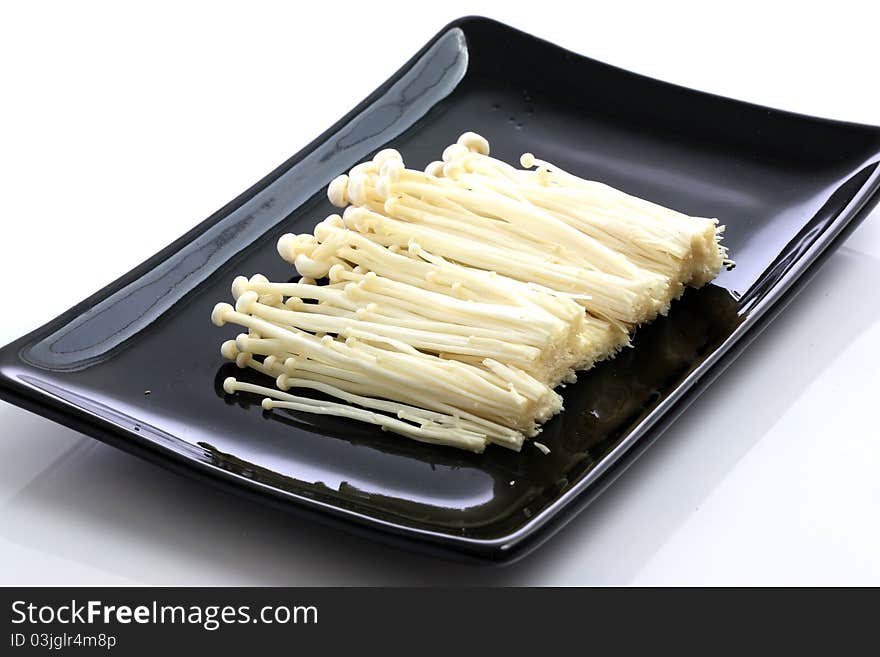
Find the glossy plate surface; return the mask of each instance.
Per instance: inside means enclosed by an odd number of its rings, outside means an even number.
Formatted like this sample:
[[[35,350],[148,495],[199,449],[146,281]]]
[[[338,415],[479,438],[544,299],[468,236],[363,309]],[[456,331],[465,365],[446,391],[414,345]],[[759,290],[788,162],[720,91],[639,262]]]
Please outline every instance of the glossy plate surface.
[[[780,309],[877,199],[880,129],[805,117],[713,96],[635,75],[572,53],[487,19],[467,18],[449,25],[375,93],[300,153],[165,250],[81,304],[0,351],[0,396],[163,465],[284,505],[411,542],[499,560],[523,553],[593,498],[692,401]],[[242,374],[220,358],[219,344],[239,331],[232,325],[219,330],[208,321],[214,303],[228,299],[233,276],[260,272],[277,281],[294,275],[275,253],[274,242],[285,232],[306,232],[333,210],[323,195],[330,179],[390,144],[402,151],[409,166],[422,167],[466,129],[487,136],[496,156],[513,163],[527,150],[574,172],[690,214],[719,217],[727,227],[725,241],[738,265],[705,289],[687,292],[668,316],[638,331],[633,348],[584,375],[564,392],[566,411],[547,425],[541,439],[552,451],[548,457],[528,445],[519,455],[494,447],[481,456],[422,445],[341,419],[262,411],[256,398],[224,396],[219,384],[227,374]]]

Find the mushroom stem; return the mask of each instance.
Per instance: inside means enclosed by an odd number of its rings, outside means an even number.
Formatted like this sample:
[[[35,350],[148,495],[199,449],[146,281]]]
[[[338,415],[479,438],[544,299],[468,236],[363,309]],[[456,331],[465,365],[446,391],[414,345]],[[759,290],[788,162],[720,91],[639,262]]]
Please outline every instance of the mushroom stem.
[[[222,356],[275,381],[274,389],[229,378],[223,384],[228,393],[246,392],[263,396],[263,408],[336,416],[364,422],[415,440],[481,452],[490,442],[518,451],[525,439],[537,436],[543,423],[562,410],[562,398],[552,389],[627,346],[632,329],[664,312],[687,285],[699,286],[712,279],[729,259],[719,240],[724,228],[714,219],[693,217],[576,176],[527,152],[519,169],[491,156],[487,139],[467,131],[422,171],[407,168],[399,151],[387,148],[328,183],[328,201],[345,211],[322,219],[310,234],[285,234],[277,242],[277,253],[300,272],[300,282],[272,282],[260,275],[235,277],[231,289],[235,305],[217,303],[210,318],[218,327],[230,321],[247,330],[221,345]],[[288,394],[294,388],[340,401]]]

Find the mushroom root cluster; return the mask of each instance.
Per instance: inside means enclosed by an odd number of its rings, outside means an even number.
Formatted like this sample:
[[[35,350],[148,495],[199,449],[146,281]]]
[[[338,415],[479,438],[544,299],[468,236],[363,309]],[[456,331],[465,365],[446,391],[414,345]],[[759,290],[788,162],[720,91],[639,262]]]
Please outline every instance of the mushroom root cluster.
[[[464,134],[423,170],[408,169],[399,151],[387,148],[329,183],[327,198],[342,211],[324,218],[310,234],[285,234],[277,241],[278,254],[298,270],[298,282],[272,282],[260,274],[236,277],[231,286],[235,304],[219,303],[211,314],[215,325],[234,323],[246,330],[221,346],[222,356],[268,377],[265,386],[229,378],[223,383],[226,393],[245,392],[263,396],[262,408],[330,415],[362,421],[416,440],[482,452],[490,442],[518,451],[563,405],[556,388],[628,345],[634,328],[665,313],[687,286],[699,287],[712,280],[729,261],[718,220],[689,216],[580,177],[527,153],[520,158],[521,169],[490,156],[489,142],[473,132]]]

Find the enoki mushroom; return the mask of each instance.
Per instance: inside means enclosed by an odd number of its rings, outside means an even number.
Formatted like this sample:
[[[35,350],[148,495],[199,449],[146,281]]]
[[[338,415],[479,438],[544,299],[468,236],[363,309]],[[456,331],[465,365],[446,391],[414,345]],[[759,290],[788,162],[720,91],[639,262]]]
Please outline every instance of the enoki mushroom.
[[[295,267],[302,278],[292,283],[271,282],[261,275],[236,277],[231,287],[235,305],[219,303],[211,316],[217,326],[232,322],[247,330],[221,346],[221,355],[274,381],[274,388],[226,378],[223,390],[261,395],[263,408],[331,415],[366,422],[411,439],[481,452],[491,443],[518,451],[526,439],[539,435],[541,425],[563,408],[555,388],[626,346],[635,327],[665,313],[687,286],[700,287],[714,278],[728,261],[718,220],[689,216],[581,178],[526,152],[517,168],[490,156],[489,142],[475,133],[465,133],[422,171],[406,168],[401,154],[390,148],[333,180],[328,187],[328,200],[345,211],[322,220],[311,234],[281,236],[277,246],[279,255]],[[321,398],[292,394],[294,389],[317,393]]]

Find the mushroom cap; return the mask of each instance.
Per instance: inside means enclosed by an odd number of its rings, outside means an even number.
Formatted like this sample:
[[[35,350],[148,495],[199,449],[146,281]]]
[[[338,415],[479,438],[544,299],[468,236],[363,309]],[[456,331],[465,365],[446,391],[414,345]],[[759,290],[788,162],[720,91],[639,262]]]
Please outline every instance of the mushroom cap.
[[[323,243],[332,237],[335,230],[341,229],[345,227],[342,217],[338,214],[331,214],[317,224],[313,232],[315,237],[318,242]]]
[[[298,240],[297,236],[292,233],[287,233],[280,237],[277,243],[277,251],[281,258],[292,264],[297,254],[297,248]]]
[[[403,165],[403,156],[395,149],[389,148],[380,151],[375,155],[372,161],[380,170],[386,163],[395,161]]]
[[[234,299],[237,300],[244,292],[248,291],[250,282],[245,276],[237,276],[233,281],[231,288],[231,292]]]
[[[385,162],[380,169],[380,176],[389,178],[393,181],[399,179],[402,174],[406,170],[402,161],[392,159]]]
[[[235,340],[226,340],[221,346],[221,355],[225,358],[229,360],[235,360],[240,352],[240,351]]]
[[[341,263],[337,263],[330,267],[328,273],[328,277],[331,283],[336,283],[341,282],[343,278],[342,274],[351,269]]]
[[[377,173],[379,168],[375,162],[371,161],[365,161],[354,166],[349,172],[349,177],[352,177],[356,175],[368,175]]]
[[[253,306],[258,302],[259,296],[254,290],[247,290],[237,299],[235,308],[237,312],[244,314],[250,314],[253,310]]]
[[[215,305],[211,315],[211,320],[214,325],[221,327],[225,325],[228,314],[235,311],[229,303],[222,302]]]
[[[393,179],[389,176],[382,175],[377,179],[375,188],[376,194],[380,200],[387,200],[391,194],[391,186],[393,183]]]
[[[443,165],[445,164],[441,161],[433,161],[426,166],[424,172],[428,175],[436,177],[443,177]]]
[[[332,180],[327,189],[328,200],[335,206],[341,208],[346,206],[348,202],[347,192],[349,180],[348,175],[342,174]]]
[[[462,134],[457,140],[457,144],[466,147],[469,151],[478,153],[482,155],[489,155],[490,151],[489,142],[482,136],[474,132],[469,131]]]
[[[298,272],[303,276],[315,279],[320,279],[326,277],[329,271],[330,266],[330,262],[316,260],[301,252],[295,259],[294,264]]]
[[[449,178],[455,180],[461,175],[466,172],[461,160],[457,159],[455,160],[451,160],[445,163],[442,169],[443,177]]]
[[[361,173],[352,173],[349,179],[348,190],[348,197],[351,203],[358,206],[363,205],[367,202],[367,188],[369,181],[368,175]]]
[[[469,154],[470,152],[468,148],[457,143],[449,145],[445,148],[442,154],[442,160],[445,162],[449,162],[457,160]]]
[[[252,337],[244,333],[239,333],[235,340],[237,348],[239,352],[247,352],[247,343],[248,339],[252,339]]]

